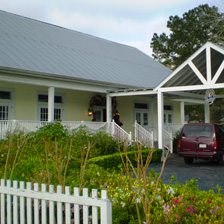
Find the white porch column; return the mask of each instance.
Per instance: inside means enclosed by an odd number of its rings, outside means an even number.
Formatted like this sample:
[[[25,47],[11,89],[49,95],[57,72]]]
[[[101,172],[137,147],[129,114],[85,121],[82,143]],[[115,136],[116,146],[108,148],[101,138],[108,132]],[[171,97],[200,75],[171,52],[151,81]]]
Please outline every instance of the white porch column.
[[[164,114],[164,110],[163,93],[160,91],[158,91],[157,98],[157,107],[158,113],[157,111],[158,115],[158,147],[161,149],[163,149],[163,126],[164,122],[163,118]]]
[[[49,87],[48,90],[48,122],[53,122],[54,120],[54,100],[55,88],[53,87]]]
[[[182,126],[185,122],[185,102],[181,101],[183,102],[180,102],[180,112],[181,120],[181,124]]]
[[[112,120],[112,99],[107,93],[106,100],[106,120],[107,122],[111,122]]]
[[[207,124],[208,123],[210,122],[210,111],[209,104],[205,103],[204,106],[204,112],[205,110],[204,115],[205,116],[204,119]]]

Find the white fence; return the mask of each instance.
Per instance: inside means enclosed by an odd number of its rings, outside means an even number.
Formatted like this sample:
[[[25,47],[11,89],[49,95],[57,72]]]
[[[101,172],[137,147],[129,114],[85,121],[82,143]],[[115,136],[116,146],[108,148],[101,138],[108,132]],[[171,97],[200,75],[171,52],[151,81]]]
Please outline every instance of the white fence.
[[[135,141],[140,143],[145,146],[152,147],[154,146],[153,132],[151,132],[147,131],[147,130],[137,123],[137,121],[135,121]]]
[[[99,131],[103,131],[109,134],[115,138],[120,141],[126,141],[130,143],[131,141],[131,135],[132,134],[128,133],[119,126],[114,122],[102,122],[80,121],[62,121],[61,123],[70,131],[77,129],[82,126],[86,128],[89,132],[94,133],[98,132]],[[11,132],[11,133],[17,130],[19,130],[25,132],[30,132],[35,131],[47,124],[49,123],[47,122],[36,121],[14,120],[10,120],[6,121],[0,121],[0,139],[4,138],[5,137],[7,133]]]
[[[88,189],[84,188],[80,196],[80,188],[74,188],[73,194],[70,193],[70,188],[65,186],[65,194],[61,186],[57,186],[56,192],[53,185],[50,185],[47,191],[47,185],[43,184],[40,187],[36,182],[35,184],[13,181],[13,185],[10,179],[6,181],[2,179],[0,189],[0,203],[1,211],[0,216],[1,224],[49,224],[98,224],[112,224],[112,206],[107,197],[107,192],[104,190],[101,191],[101,198],[98,198],[98,190],[91,190],[91,196],[89,196]]]

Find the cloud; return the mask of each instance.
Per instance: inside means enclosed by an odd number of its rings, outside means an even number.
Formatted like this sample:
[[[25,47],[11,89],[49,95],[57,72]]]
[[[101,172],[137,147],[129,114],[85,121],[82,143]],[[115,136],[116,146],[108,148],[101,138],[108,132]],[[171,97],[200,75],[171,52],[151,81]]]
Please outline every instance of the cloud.
[[[204,0],[120,0],[46,0],[0,0],[0,5],[1,9],[28,17],[40,20],[71,29],[90,34],[107,39],[118,42],[137,47],[146,53],[151,55],[150,43],[154,32],[160,34],[163,32],[168,33],[166,25],[170,15],[181,15],[188,10],[204,3]],[[221,2],[224,0],[208,0],[207,2],[214,3]]]
[[[109,17],[93,16],[80,13],[76,13],[66,14],[58,10],[54,10],[50,15],[50,20],[56,24],[65,27],[75,30],[83,32],[114,41],[129,45],[134,46],[142,50],[147,54],[151,54],[150,44],[152,36],[155,32],[159,34],[163,32],[169,33],[166,27],[166,23],[169,17],[163,16],[157,17],[154,19],[150,19],[143,21],[140,23],[137,21],[129,19],[113,18]]]

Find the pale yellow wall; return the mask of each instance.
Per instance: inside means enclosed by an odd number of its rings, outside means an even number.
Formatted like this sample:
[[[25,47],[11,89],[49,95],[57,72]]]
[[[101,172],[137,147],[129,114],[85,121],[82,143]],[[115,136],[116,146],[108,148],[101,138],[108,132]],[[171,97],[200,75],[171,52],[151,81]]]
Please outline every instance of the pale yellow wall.
[[[38,120],[38,109],[37,94],[40,93],[47,94],[48,90],[47,88],[35,86],[12,84],[4,83],[0,83],[0,89],[3,89],[12,91],[13,102],[14,104],[15,115],[12,119],[21,120]],[[96,93],[85,92],[81,91],[73,91],[69,90],[55,89],[55,94],[62,95],[64,100],[64,120],[70,121],[75,120],[80,120],[89,121],[92,119],[87,114],[88,109],[90,100],[92,96],[96,95]],[[150,106],[151,115],[150,123],[152,127],[157,127],[157,100],[155,96],[125,96],[123,97],[117,97],[117,102],[118,106],[117,108],[120,113],[120,118],[123,123],[123,128],[127,131],[134,131],[133,125],[135,120],[134,111],[134,103],[148,103]],[[171,101],[165,97],[164,104],[171,105],[173,106],[173,124],[180,124],[180,103],[178,102]]]
[[[66,91],[64,92],[65,100],[65,120],[69,120],[70,121],[74,120],[79,121],[89,121],[92,119],[87,114],[91,97],[95,95],[94,93],[85,92],[77,91]]]
[[[12,99],[11,102],[13,105],[13,119],[20,120],[36,120],[36,92],[34,88],[30,86],[24,85],[20,85],[4,83],[0,83],[0,89],[3,90],[11,91],[12,95]]]
[[[135,119],[134,108],[134,104],[137,103],[147,103],[150,105],[151,109],[151,117],[153,117],[152,111],[153,109],[151,105],[153,104],[154,99],[150,96],[125,96],[121,97],[117,97],[118,106],[117,108],[120,114],[120,120],[121,120],[123,124],[122,128],[124,128],[127,132],[131,132],[130,131],[134,134],[134,125]],[[150,122],[152,122],[151,120]]]
[[[38,108],[37,95],[41,93],[42,94],[48,94],[48,89],[43,87],[15,84],[4,83],[0,83],[0,89],[10,91],[12,92],[12,103],[14,107],[14,111],[12,119],[19,120],[38,120]],[[55,95],[63,95],[64,105],[63,103],[64,111],[64,120],[70,121],[73,120],[91,120],[91,117],[88,116],[87,113],[89,107],[89,103],[91,98],[95,93],[84,92],[78,91],[74,91],[58,89],[56,87],[55,91]]]
[[[181,120],[180,119],[180,102],[171,101],[171,99],[170,101],[167,97],[165,98],[164,99],[164,105],[171,105],[173,108],[173,124],[180,124]],[[158,118],[157,101],[155,98],[152,103],[153,109],[153,126],[157,126]]]

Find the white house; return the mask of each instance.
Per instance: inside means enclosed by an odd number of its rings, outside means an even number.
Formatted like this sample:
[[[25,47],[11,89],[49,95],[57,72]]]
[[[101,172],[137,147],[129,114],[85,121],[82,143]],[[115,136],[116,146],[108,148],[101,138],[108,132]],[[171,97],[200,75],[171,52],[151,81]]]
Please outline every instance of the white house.
[[[122,128],[128,133],[132,132],[139,139],[143,140],[143,135],[152,137],[152,131],[154,137],[153,141],[158,140],[160,149],[164,147],[165,143],[164,135],[170,137],[170,132],[177,130],[184,122],[184,104],[189,103],[204,103],[205,90],[223,88],[223,66],[224,50],[219,46],[209,43],[204,46],[173,72],[135,48],[57,26],[6,12],[0,10],[0,113],[1,133],[3,133],[8,124],[12,121],[18,121],[22,124],[40,123],[41,122],[59,120],[68,124],[76,124],[80,121],[87,121],[93,125],[102,122],[111,122],[114,112],[118,110],[123,124]],[[206,120],[209,121],[209,109],[205,104]],[[136,119],[139,125],[135,123]]]

